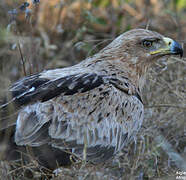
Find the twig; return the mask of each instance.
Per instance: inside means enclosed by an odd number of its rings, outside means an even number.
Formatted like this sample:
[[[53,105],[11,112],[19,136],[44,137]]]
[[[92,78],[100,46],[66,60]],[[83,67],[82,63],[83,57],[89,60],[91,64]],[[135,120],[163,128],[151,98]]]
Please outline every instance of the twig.
[[[146,28],[148,31],[151,21],[152,20],[148,20],[146,26],[145,30]]]
[[[185,59],[186,61],[186,58],[182,58],[182,59],[175,57],[173,57],[173,59],[179,62],[186,64]]]
[[[20,54],[23,67],[24,76],[26,76],[25,62],[24,61],[23,55],[21,49],[19,41],[17,44],[18,44],[18,47]]]
[[[171,104],[158,104],[156,105],[148,105],[150,106],[146,105],[145,104],[145,108],[152,108],[165,107],[175,108],[186,109],[186,106],[175,105]]]

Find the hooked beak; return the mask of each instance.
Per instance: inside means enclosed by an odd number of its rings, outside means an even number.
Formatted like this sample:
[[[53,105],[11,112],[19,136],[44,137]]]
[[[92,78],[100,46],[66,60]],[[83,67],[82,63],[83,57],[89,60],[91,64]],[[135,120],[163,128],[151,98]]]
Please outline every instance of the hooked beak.
[[[150,53],[151,55],[155,54],[166,55],[180,55],[181,58],[183,55],[183,50],[180,44],[177,42],[169,38],[165,37],[164,36],[163,40],[165,44],[165,46],[164,47],[157,50],[153,51]]]

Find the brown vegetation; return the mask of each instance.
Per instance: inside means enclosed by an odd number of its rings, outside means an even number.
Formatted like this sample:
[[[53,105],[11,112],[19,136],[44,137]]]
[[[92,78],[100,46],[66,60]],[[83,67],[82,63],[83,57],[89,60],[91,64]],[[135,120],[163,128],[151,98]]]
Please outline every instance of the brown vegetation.
[[[42,0],[37,4],[33,4],[29,1],[30,5],[27,12],[18,10],[23,1],[16,1],[8,0],[0,2],[0,82],[1,86],[0,91],[0,104],[6,103],[9,98],[7,94],[7,90],[11,83],[24,76],[48,69],[72,65],[93,54],[103,47],[119,34],[131,28],[148,28],[159,32],[177,40],[185,47],[186,27],[186,5],[181,1],[168,1],[152,0],[148,1],[142,0],[137,1],[133,0],[126,1],[108,0],[95,1],[81,0],[71,1],[63,0]],[[57,177],[49,170],[40,167],[32,155],[31,151],[27,149],[28,160],[24,161],[21,157],[19,160],[8,160],[5,157],[7,150],[15,147],[10,147],[10,143],[14,129],[10,127],[0,133],[0,179],[45,179],[53,177],[55,179],[73,179],[78,177],[81,179],[142,179],[175,179],[177,171],[185,171],[186,151],[186,83],[185,79],[186,73],[186,65],[185,56],[181,59],[173,57],[167,60],[163,60],[156,64],[149,74],[144,93],[143,99],[146,109],[145,119],[143,126],[136,140],[136,144],[133,144],[125,149],[111,162],[100,166],[93,166],[89,164],[80,163],[74,164],[69,167],[61,168],[61,171]],[[0,130],[8,122],[13,124],[16,119],[17,110],[10,106],[9,109],[0,109]],[[19,14],[8,12],[16,8]],[[163,139],[167,140],[162,142]]]

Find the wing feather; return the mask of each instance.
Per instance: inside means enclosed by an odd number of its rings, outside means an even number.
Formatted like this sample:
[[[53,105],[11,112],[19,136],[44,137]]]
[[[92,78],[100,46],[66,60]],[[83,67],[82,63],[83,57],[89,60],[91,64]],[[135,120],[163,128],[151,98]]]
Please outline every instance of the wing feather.
[[[122,149],[130,140],[133,137],[140,127],[143,119],[143,106],[140,100],[134,95],[128,94],[127,87],[123,86],[124,90],[117,87],[113,84],[114,79],[92,73],[86,73],[79,75],[72,75],[49,81],[38,79],[38,77],[33,77],[28,81],[32,82],[30,86],[27,82],[17,83],[13,86],[12,91],[16,93],[17,101],[22,104],[38,101],[42,101],[31,105],[27,105],[19,114],[17,122],[17,126],[15,140],[17,144],[23,145],[38,146],[45,143],[51,144],[52,146],[63,150],[66,149],[71,149],[75,154],[81,158],[83,158],[83,151],[85,143],[87,147],[87,160],[97,163],[106,159]],[[28,88],[35,88],[34,92],[29,92]],[[24,90],[19,92],[22,86]]]
[[[38,103],[31,105],[29,105],[22,110],[21,111],[18,116],[18,118],[16,124],[15,142],[20,145],[41,146],[39,145],[45,144],[49,142],[50,138],[48,134],[49,122],[50,122],[52,118],[53,108],[52,104],[48,102],[49,103]]]
[[[40,78],[40,74],[29,76],[31,77],[26,77],[13,84],[9,91],[11,91],[16,103],[21,106],[21,105],[25,105],[39,101],[44,102],[62,94],[65,95],[73,95],[80,92],[85,92],[93,89],[97,87],[106,82],[106,80],[105,76],[96,74],[97,73],[86,73],[82,74],[76,74],[70,75],[56,79],[52,80],[45,78]]]

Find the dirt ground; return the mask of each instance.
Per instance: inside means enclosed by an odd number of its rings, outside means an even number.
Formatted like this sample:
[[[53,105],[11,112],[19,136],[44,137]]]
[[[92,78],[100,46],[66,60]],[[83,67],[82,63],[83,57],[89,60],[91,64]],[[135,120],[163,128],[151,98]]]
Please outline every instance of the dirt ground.
[[[1,105],[7,103],[10,98],[8,91],[10,84],[23,77],[47,69],[66,67],[75,64],[97,52],[120,34],[132,28],[146,28],[157,31],[162,34],[178,41],[184,48],[186,43],[186,2],[183,0],[166,0],[162,1],[158,0],[130,0],[126,1],[120,0],[32,0],[25,1],[17,0],[0,0],[0,7],[0,102]],[[53,165],[45,167],[46,161],[42,165],[38,163],[35,156],[40,150],[27,147],[17,147],[14,143],[14,136],[16,116],[20,110],[11,105],[6,108],[0,108],[0,179],[54,179],[58,180],[85,179],[104,179],[143,180],[160,179],[164,180],[171,179],[175,179],[179,175],[182,179],[186,177],[186,59],[184,54],[183,58],[174,57],[157,62],[148,74],[146,86],[143,92],[143,101],[145,105],[145,117],[142,128],[137,137],[136,142],[127,147],[113,159],[107,163],[95,166],[89,163],[81,162],[73,163],[70,165],[63,159],[65,165],[54,171]],[[52,153],[44,147],[43,155]],[[57,155],[54,151],[55,158],[63,158]]]

